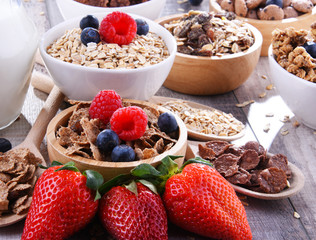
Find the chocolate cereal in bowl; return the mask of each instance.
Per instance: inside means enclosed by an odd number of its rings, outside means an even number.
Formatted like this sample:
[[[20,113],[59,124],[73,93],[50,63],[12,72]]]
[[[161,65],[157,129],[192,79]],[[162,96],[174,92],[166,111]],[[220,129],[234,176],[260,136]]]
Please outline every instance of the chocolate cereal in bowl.
[[[222,94],[235,89],[245,82],[253,71],[259,59],[262,41],[262,37],[259,31],[253,27],[238,20],[234,20],[234,15],[226,14],[222,15],[204,12],[192,11],[188,13],[164,17],[156,21],[169,30],[177,41],[177,51],[174,63],[170,73],[164,84],[167,88],[183,93],[197,95]]]
[[[168,75],[174,61],[176,50],[176,43],[174,38],[165,28],[150,20],[136,15],[132,15],[121,12],[114,12],[109,14],[98,13],[65,21],[53,27],[45,33],[40,43],[40,51],[46,66],[55,83],[69,99],[91,101],[98,92],[103,89],[112,89],[116,91],[124,98],[146,100],[153,96],[162,85]]]
[[[272,43],[269,49],[269,63],[272,79],[280,95],[298,119],[307,126],[316,129],[316,113],[313,109],[313,105],[316,101],[316,23],[312,23],[310,31],[302,29],[287,28],[284,30],[276,29],[273,33],[273,38]]]
[[[210,6],[210,11],[214,11],[220,13],[227,12],[234,12],[237,16],[237,18],[250,24],[257,28],[262,33],[263,41],[261,52],[261,56],[268,56],[268,49],[272,39],[272,31],[277,28],[284,30],[286,27],[293,27],[297,29],[308,29],[311,22],[315,20],[316,14],[316,9],[315,7],[316,1],[312,0],[240,0],[209,0]]]
[[[108,180],[120,174],[125,174],[138,165],[142,163],[148,163],[156,166],[162,159],[168,155],[184,156],[186,151],[187,143],[187,131],[185,126],[181,119],[163,107],[148,102],[136,100],[123,99],[113,90],[101,90],[95,97],[92,102],[76,102],[75,105],[59,113],[50,123],[47,129],[47,142],[49,157],[51,161],[55,160],[65,163],[73,160],[79,169],[91,169],[100,172],[106,180]],[[184,157],[175,160],[178,165],[182,165]]]
[[[136,14],[153,20],[159,17],[165,5],[166,0],[108,0],[101,0],[97,1],[93,0],[56,0],[57,5],[60,11],[63,18],[66,19],[99,12],[104,13],[116,11],[120,11],[132,14]]]

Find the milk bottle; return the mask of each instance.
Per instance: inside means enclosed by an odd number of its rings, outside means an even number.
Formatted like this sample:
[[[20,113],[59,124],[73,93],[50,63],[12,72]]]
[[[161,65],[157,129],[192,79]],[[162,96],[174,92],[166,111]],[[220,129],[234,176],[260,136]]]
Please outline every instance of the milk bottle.
[[[32,21],[28,17],[20,0],[0,0],[0,27],[1,31],[0,42],[0,130],[11,124],[20,114],[30,82],[30,77],[34,62],[34,58],[38,42],[38,34],[35,26]]]

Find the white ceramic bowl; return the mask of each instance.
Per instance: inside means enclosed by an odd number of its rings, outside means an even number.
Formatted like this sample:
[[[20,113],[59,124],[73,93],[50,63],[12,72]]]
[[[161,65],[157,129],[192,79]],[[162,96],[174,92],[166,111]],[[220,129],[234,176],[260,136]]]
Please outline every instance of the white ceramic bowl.
[[[280,95],[295,115],[300,122],[311,128],[316,129],[316,111],[312,109],[312,105],[316,103],[316,83],[313,83],[298,77],[290,73],[280,66],[275,59],[272,52],[272,48],[270,44],[268,52],[269,65],[272,79]]]
[[[163,61],[157,64],[136,69],[100,69],[89,67],[81,66],[74,64],[65,62],[52,57],[46,51],[47,47],[66,32],[66,30],[78,27],[81,17],[67,20],[53,27],[44,34],[40,42],[39,49],[45,64],[55,83],[68,98],[76,100],[92,100],[95,95],[102,89],[112,89],[118,92],[122,98],[136,99],[141,100],[147,100],[155,94],[163,84],[169,73],[173,64],[177,48],[176,41],[169,31],[160,25],[146,18],[136,15],[130,14],[134,19],[138,18],[142,18],[148,22],[150,31],[159,35],[165,42],[169,51],[170,56]],[[106,14],[102,13],[96,13],[95,16],[100,20],[104,18]]]
[[[133,14],[139,15],[153,20],[159,17],[164,7],[166,0],[152,0],[142,3],[134,5],[123,7],[97,7],[79,3],[73,0],[56,0],[59,9],[63,18],[66,20],[71,18],[85,15],[99,12],[106,13],[114,11],[120,11]]]

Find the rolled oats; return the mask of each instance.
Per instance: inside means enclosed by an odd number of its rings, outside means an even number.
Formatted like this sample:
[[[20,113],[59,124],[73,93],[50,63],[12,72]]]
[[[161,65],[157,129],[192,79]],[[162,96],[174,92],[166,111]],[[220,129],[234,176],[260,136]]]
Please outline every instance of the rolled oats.
[[[155,33],[150,32],[146,35],[137,35],[129,45],[108,44],[103,42],[97,43],[90,43],[86,46],[82,44],[80,39],[81,29],[79,28],[75,28],[68,31],[62,36],[47,47],[47,53],[55,58],[66,62],[89,67],[109,69],[120,69],[118,68],[134,69],[156,64],[169,57],[169,51],[163,39]]]
[[[236,107],[245,107],[255,102],[254,100],[249,100],[247,101],[242,102],[244,103],[240,103],[236,104]]]
[[[213,134],[219,136],[231,136],[235,135],[239,133],[244,129],[244,125],[230,114],[225,113],[217,110],[216,109],[212,110],[194,108],[190,106],[185,102],[180,100],[173,101],[169,101],[161,105],[179,116],[184,122],[187,128],[194,131],[205,134]]]

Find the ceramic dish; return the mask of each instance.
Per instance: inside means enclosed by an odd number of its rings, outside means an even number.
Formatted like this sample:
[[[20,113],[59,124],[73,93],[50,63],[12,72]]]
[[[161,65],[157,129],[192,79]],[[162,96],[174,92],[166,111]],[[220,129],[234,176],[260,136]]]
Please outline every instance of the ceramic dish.
[[[311,128],[316,129],[316,111],[312,110],[309,105],[316,102],[316,83],[308,81],[304,79],[298,77],[281,67],[275,59],[272,50],[272,46],[270,46],[268,58],[272,81],[273,81],[275,85],[277,90],[282,98],[292,111],[300,122],[307,126]]]
[[[63,18],[66,20],[71,18],[90,14],[100,12],[105,13],[115,11],[120,11],[128,13],[137,14],[141,16],[146,17],[153,20],[159,17],[161,13],[166,2],[166,0],[152,0],[142,3],[134,5],[123,7],[97,7],[85,4],[80,3],[73,0],[56,0],[57,5]]]
[[[64,35],[66,31],[78,27],[81,17],[67,20],[53,27],[44,34],[39,45],[40,52],[46,66],[55,83],[60,89],[69,99],[86,101],[92,100],[99,91],[105,89],[113,89],[123,98],[146,100],[153,96],[159,90],[169,73],[173,64],[177,48],[175,39],[166,29],[149,19],[136,15],[130,14],[134,19],[141,18],[148,22],[150,31],[160,36],[165,43],[169,52],[169,56],[161,62],[152,65],[131,69],[123,68],[117,69],[108,69],[83,66],[63,61],[55,58],[48,54],[46,50],[48,46],[52,44],[55,40]],[[106,15],[106,13],[95,13],[94,15],[101,21]]]
[[[292,172],[292,177],[289,179],[290,187],[285,189],[278,193],[271,194],[258,192],[250,190],[246,188],[232,184],[231,184],[236,192],[252,197],[260,199],[269,200],[275,200],[287,198],[292,196],[298,193],[303,187],[305,182],[305,178],[303,174],[299,168],[298,168],[293,164],[289,162],[288,165],[290,169]],[[192,141],[188,141],[188,148],[192,148],[191,149],[187,151],[186,159],[187,158],[192,158],[199,155],[198,152],[198,146],[199,144],[203,144],[203,142]],[[269,157],[273,155],[270,153],[267,153],[268,158]]]
[[[188,136],[194,139],[202,141],[216,140],[233,141],[242,137],[245,135],[245,129],[242,130],[242,131],[235,135],[229,136],[220,136],[213,134],[206,134],[191,130],[187,127],[188,135]],[[221,112],[221,111],[211,107],[205,105],[190,101],[183,101],[193,108],[204,109],[212,111],[215,110]],[[163,97],[153,96],[149,101],[156,104],[163,103],[170,101],[180,100],[178,99],[166,97]]]

